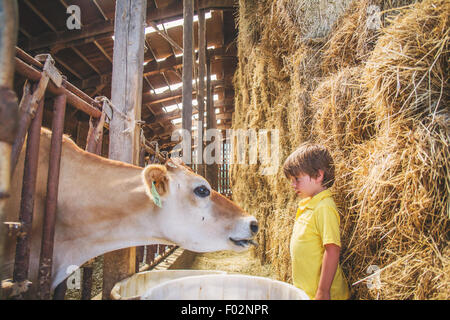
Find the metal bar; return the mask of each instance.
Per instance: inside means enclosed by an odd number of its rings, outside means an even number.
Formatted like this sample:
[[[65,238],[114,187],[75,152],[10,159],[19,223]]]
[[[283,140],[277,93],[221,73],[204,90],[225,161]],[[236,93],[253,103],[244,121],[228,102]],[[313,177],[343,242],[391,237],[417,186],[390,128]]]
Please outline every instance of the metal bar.
[[[65,94],[61,94],[54,99],[54,109],[52,125],[52,132],[47,185],[47,192],[45,208],[45,214],[43,224],[43,229],[41,250],[39,266],[38,283],[39,286],[38,295],[40,299],[46,300],[50,299],[51,291],[51,279],[53,259],[54,240],[56,220],[58,192],[60,168],[65,111],[67,98]]]
[[[47,86],[49,81],[49,77],[44,73],[39,80],[38,84],[34,85],[32,95],[30,92],[30,85],[28,81],[24,84],[23,95],[19,108],[20,116],[18,132],[15,140],[13,146],[11,157],[11,178],[14,171],[18,159],[24,143],[25,137],[32,119],[34,117],[37,107],[39,101],[44,97]]]
[[[17,41],[18,31],[18,14],[17,1],[5,0],[1,0],[0,3],[0,86],[4,86],[11,89],[13,85],[14,66],[12,62],[15,52],[13,51]]]
[[[17,96],[13,90],[14,68],[13,60],[14,56],[14,48],[17,42],[18,30],[18,10],[17,1],[7,0],[0,0],[0,226],[3,226],[4,218],[4,208],[9,197],[10,187],[10,157],[12,149],[12,144],[16,134],[18,121]],[[0,266],[3,265],[4,241],[5,232],[6,228],[0,228]],[[0,299],[2,299],[2,290],[0,290]]]
[[[27,64],[35,66],[39,68],[39,69],[43,69],[44,65],[39,61],[34,58],[18,47],[16,47],[16,57],[21,59],[15,59],[16,64],[17,72],[31,80],[38,81],[40,78],[39,74],[40,72],[34,68],[27,66]],[[65,81],[65,89],[69,91],[91,105],[101,108],[101,104],[98,103],[93,99],[81,90],[69,82]],[[61,88],[52,87],[51,92],[57,95],[61,93]],[[71,104],[70,98],[67,103]],[[53,92],[52,90],[57,90]]]
[[[30,110],[32,95],[31,90],[31,86],[30,82],[26,81],[23,88],[23,93],[22,98],[20,102],[19,108],[20,116],[17,134],[14,142],[12,147],[11,158],[11,165],[10,176],[12,177],[16,165],[25,140],[26,134],[31,123],[32,117],[31,108]]]
[[[31,124],[28,133],[23,179],[22,196],[19,219],[21,226],[21,232],[18,234],[16,248],[14,269],[13,278],[13,282],[17,284],[18,289],[16,299],[23,299],[28,289],[28,283],[27,283],[29,264],[30,252],[30,245],[33,215],[35,191],[39,153],[40,135],[43,114],[44,98],[39,103],[36,115]]]
[[[59,88],[55,86],[51,81],[48,85],[48,90],[55,95],[59,95],[64,93],[67,97],[67,103],[82,111],[87,114],[96,118],[99,118],[101,115],[101,111],[93,106],[97,104],[95,102],[90,96],[88,101],[83,99],[78,95],[84,96],[80,91],[67,81],[63,81],[66,87],[66,88],[61,87]],[[16,71],[23,76],[30,80],[35,81],[39,81],[42,76],[41,72],[35,69],[16,57],[15,60]]]
[[[93,267],[92,262],[87,264],[87,265],[83,267],[83,280],[82,287],[81,300],[90,300],[92,296],[92,286],[93,280],[92,282],[93,271]]]

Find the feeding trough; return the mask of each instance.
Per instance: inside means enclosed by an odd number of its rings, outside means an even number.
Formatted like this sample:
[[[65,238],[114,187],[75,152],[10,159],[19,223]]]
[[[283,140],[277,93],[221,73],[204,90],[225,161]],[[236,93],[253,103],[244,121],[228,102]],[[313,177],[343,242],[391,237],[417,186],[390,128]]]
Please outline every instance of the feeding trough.
[[[209,274],[175,279],[165,282],[153,287],[141,296],[141,300],[310,300],[305,292],[287,283],[262,277],[243,275],[215,274]]]
[[[111,298],[114,300],[137,300],[141,299],[141,295],[149,291],[153,287],[171,280],[186,277],[193,276],[217,274],[225,274],[225,271],[205,270],[156,270],[152,271],[149,271],[137,273],[130,277],[116,283],[111,292]]]

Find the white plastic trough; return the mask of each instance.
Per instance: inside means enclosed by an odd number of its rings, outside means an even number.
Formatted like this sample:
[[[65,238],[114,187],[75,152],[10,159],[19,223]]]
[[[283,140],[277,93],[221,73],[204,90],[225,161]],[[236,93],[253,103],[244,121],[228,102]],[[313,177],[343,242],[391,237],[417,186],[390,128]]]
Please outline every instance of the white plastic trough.
[[[141,295],[149,291],[153,287],[165,282],[175,279],[192,276],[207,275],[216,274],[218,275],[227,273],[225,271],[205,270],[156,270],[152,271],[149,271],[137,273],[130,277],[116,283],[111,292],[111,298],[114,300],[137,300],[141,299]]]
[[[287,283],[262,277],[243,275],[215,274],[217,275],[208,275],[192,276],[171,280],[160,284],[151,288],[141,296],[141,300],[310,300],[305,292]]]

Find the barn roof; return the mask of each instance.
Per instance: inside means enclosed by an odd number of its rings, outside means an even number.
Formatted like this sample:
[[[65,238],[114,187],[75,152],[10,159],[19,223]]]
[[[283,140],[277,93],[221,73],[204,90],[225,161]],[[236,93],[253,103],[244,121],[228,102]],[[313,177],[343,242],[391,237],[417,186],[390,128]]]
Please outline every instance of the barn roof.
[[[68,81],[91,97],[104,96],[111,98],[111,82],[114,39],[115,0],[19,0],[19,29],[18,46],[32,56],[42,53],[51,53],[57,68],[66,76]],[[142,109],[141,119],[145,121],[144,132],[147,139],[156,140],[163,144],[168,142],[172,131],[180,126],[182,53],[180,49],[183,44],[182,0],[147,0],[146,20],[147,24],[144,60]],[[198,0],[198,8],[206,10],[206,28],[208,53],[211,57],[211,72],[214,89],[218,128],[225,129],[231,126],[231,115],[234,108],[232,80],[237,63],[237,52],[235,40],[238,32],[235,23],[236,5],[234,0]],[[69,16],[66,11],[70,5],[77,5],[80,9],[81,30],[69,30],[66,23]],[[67,114],[67,122],[86,119],[81,115],[76,115],[75,111]],[[194,49],[198,51],[198,36],[196,16],[194,16]],[[194,114],[196,113],[194,100]]]

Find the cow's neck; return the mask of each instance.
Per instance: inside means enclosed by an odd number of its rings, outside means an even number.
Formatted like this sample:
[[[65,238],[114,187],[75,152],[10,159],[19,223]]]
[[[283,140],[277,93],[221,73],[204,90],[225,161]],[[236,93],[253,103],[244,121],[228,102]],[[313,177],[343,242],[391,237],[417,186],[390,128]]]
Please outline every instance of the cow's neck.
[[[69,204],[59,222],[55,250],[60,251],[55,256],[59,257],[60,261],[55,261],[54,287],[67,276],[66,271],[71,265],[80,266],[90,259],[108,252],[123,248],[156,243],[163,243],[157,223],[152,223],[156,215],[165,214],[160,211],[156,212],[155,206],[145,193],[141,175],[141,168],[131,167],[109,161],[104,160],[99,163],[94,163],[91,168],[77,168],[81,170],[92,170],[91,175],[97,180],[86,183],[86,173],[77,183],[77,187],[73,188],[76,175],[69,174],[63,178],[67,187],[77,190],[73,192],[62,192],[68,197],[60,202]],[[77,172],[76,168],[72,168],[70,172]],[[79,165],[75,162],[74,166]]]

